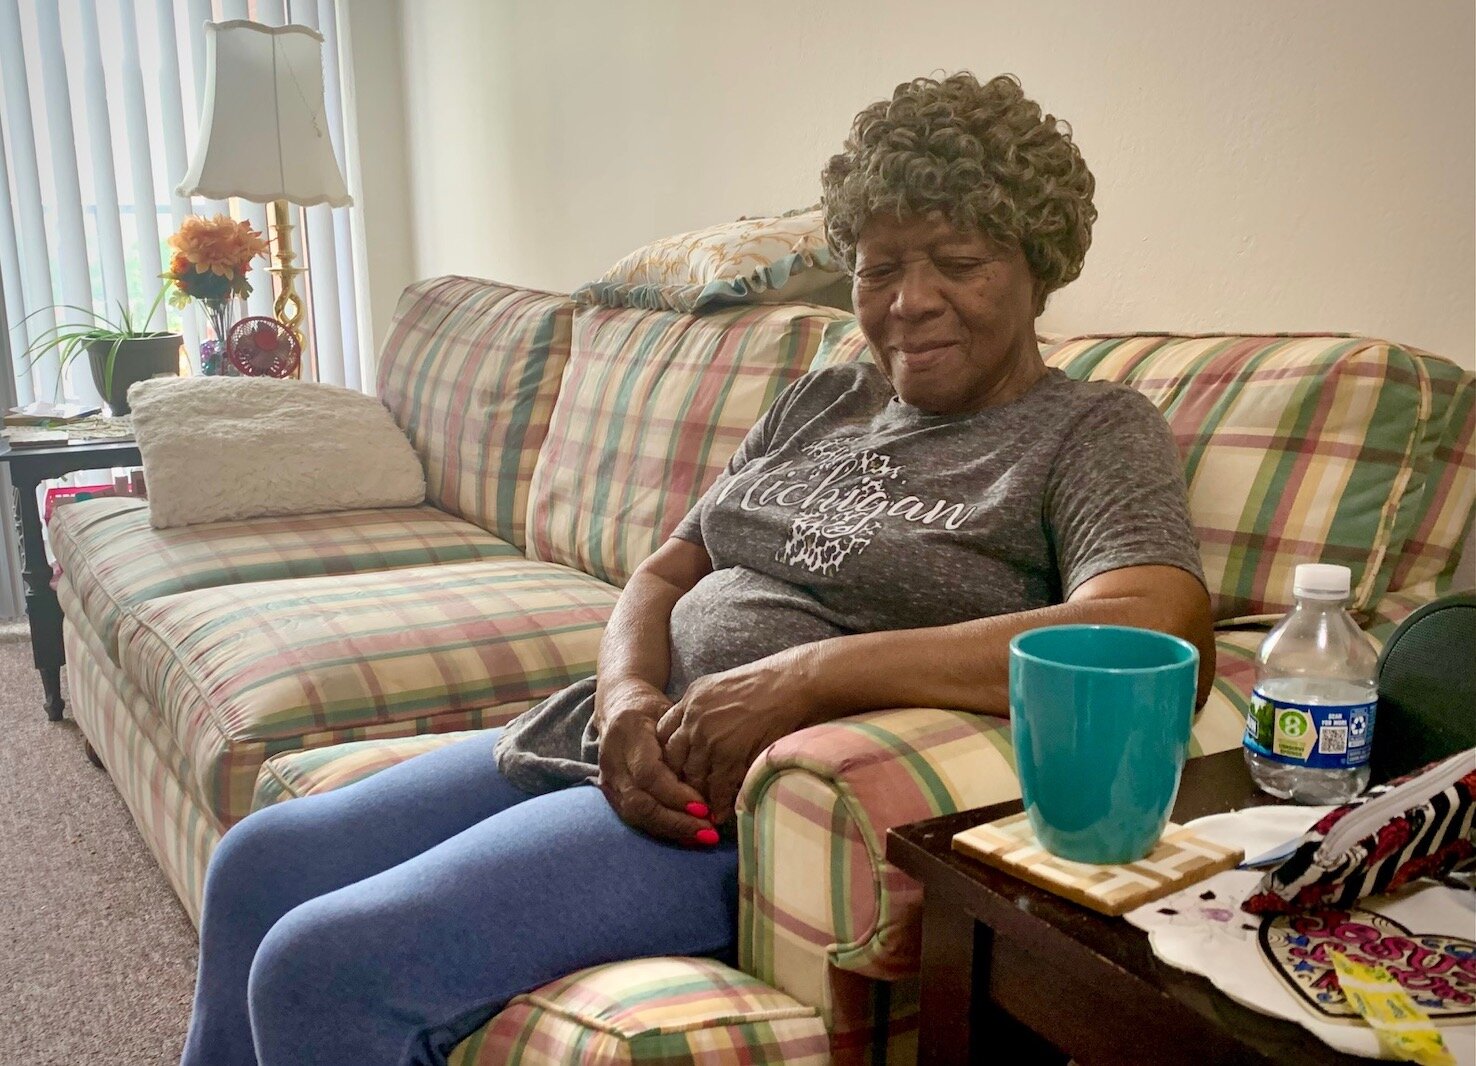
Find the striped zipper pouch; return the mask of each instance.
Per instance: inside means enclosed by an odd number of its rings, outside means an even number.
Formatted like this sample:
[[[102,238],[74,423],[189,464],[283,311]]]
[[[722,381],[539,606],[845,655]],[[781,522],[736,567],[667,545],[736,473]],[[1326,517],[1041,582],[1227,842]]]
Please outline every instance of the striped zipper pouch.
[[[1334,809],[1316,823],[1263,878],[1259,886],[1241,906],[1254,914],[1286,913],[1329,908],[1346,908],[1364,896],[1393,891],[1418,878],[1441,876],[1472,861],[1476,848],[1473,842],[1473,820],[1476,816],[1476,748],[1439,761],[1375,790],[1359,800]]]

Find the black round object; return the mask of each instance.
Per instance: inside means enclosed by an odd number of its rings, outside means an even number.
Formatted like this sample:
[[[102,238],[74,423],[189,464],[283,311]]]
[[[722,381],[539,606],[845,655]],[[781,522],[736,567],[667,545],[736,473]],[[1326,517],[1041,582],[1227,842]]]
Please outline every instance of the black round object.
[[[1377,668],[1378,705],[1372,754],[1373,780],[1382,781],[1411,771],[1444,757],[1476,746],[1476,592],[1447,595],[1418,609],[1402,622],[1382,649]]]

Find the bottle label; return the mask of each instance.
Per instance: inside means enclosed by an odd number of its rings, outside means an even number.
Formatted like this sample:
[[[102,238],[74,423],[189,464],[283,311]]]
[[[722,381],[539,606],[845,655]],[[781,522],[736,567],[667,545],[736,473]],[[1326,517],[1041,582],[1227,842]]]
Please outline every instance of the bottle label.
[[[1346,705],[1318,705],[1299,703],[1269,697],[1255,688],[1247,716],[1244,746],[1259,755],[1284,764],[1322,770],[1356,769],[1368,764],[1373,736],[1376,700]]]

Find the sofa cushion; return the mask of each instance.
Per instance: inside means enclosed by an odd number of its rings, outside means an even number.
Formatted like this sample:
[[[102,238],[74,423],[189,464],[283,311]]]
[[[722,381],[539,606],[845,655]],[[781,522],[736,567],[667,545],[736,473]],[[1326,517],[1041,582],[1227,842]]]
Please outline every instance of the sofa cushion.
[[[161,528],[249,518],[422,505],[425,499],[425,481],[419,459],[380,401],[355,390],[329,384],[291,379],[205,376],[144,380],[129,389],[133,428],[148,484],[151,522]]]
[[[820,345],[808,369],[817,370],[827,366],[856,362],[874,362],[868,342],[862,333],[858,321],[853,317],[827,324]]]
[[[286,800],[333,791],[356,782],[413,757],[477,735],[479,729],[352,742],[280,753],[265,760],[258,773],[251,806],[252,811]]]
[[[498,726],[541,698],[593,672],[598,643],[618,592],[610,586],[565,568],[515,558],[324,578],[298,579],[201,590],[142,603],[123,619],[118,632],[120,666],[162,716],[188,762],[189,785],[224,828],[248,813],[260,765],[278,752],[370,739]]]
[[[1421,513],[1420,492],[1410,490],[1423,476],[1443,426],[1432,424],[1431,356],[1381,341],[1338,335],[1233,336],[1140,334],[1074,337],[1046,353],[1047,361],[1077,378],[1126,382],[1144,392],[1167,416],[1183,453],[1192,509],[1217,621],[1264,620],[1282,615],[1292,604],[1292,572],[1299,562],[1346,564],[1353,571],[1352,611],[1364,616],[1387,588],[1396,556]]]
[[[592,307],[576,312],[570,360],[534,475],[530,496],[528,551],[532,557],[563,563],[620,585],[663,541],[719,473],[745,435],[781,391],[805,371],[817,349],[824,325],[848,316],[839,311],[803,305],[776,305],[729,309],[705,315]]]
[[[823,1066],[830,1061],[829,1038],[818,1012],[741,972],[706,958],[655,957],[594,966],[515,997],[488,1025],[457,1046],[448,1058],[449,1066],[565,1066],[576,1063],[603,1066],[724,1066],[735,1063]]]
[[[1433,404],[1431,425],[1444,427],[1438,434],[1429,465],[1419,483],[1421,517],[1396,557],[1388,591],[1412,590],[1434,580],[1436,593],[1448,590],[1460,559],[1462,547],[1471,530],[1476,500],[1476,375],[1444,361],[1431,358],[1424,362],[1430,372]]]
[[[147,501],[129,498],[101,498],[57,507],[49,527],[54,553],[106,648],[116,659],[116,631],[120,618],[139,603],[167,595],[216,586],[297,577],[351,573],[518,556],[514,547],[473,525],[428,506],[228,521],[171,529],[153,529]]]
[[[566,296],[516,288],[484,280],[450,276],[423,281],[406,289],[399,303],[379,361],[378,393],[421,457],[425,469],[427,502],[475,523],[522,549],[529,483],[568,354],[572,305]]]
[[[821,211],[817,208],[774,217],[746,218],[656,240],[622,258],[598,280],[574,291],[575,303],[691,312],[740,303],[805,301],[831,286],[844,286],[846,278],[828,250]]]

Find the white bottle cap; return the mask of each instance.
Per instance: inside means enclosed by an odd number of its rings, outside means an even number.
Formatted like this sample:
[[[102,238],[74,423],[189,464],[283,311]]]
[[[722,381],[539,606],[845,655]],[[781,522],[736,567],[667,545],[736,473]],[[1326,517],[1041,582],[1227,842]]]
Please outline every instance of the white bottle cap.
[[[1351,571],[1347,566],[1328,564],[1298,564],[1294,572],[1294,595],[1324,598],[1344,598],[1348,596],[1351,588]]]

